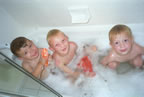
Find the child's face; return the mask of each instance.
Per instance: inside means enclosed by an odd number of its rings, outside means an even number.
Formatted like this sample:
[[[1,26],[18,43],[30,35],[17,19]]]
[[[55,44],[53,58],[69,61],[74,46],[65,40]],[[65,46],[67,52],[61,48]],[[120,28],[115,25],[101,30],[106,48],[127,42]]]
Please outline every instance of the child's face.
[[[51,37],[50,42],[51,46],[50,49],[62,56],[66,55],[68,53],[69,49],[69,42],[67,37],[62,33],[59,33],[55,36]]]
[[[133,39],[124,34],[119,34],[121,35],[116,35],[113,39],[111,43],[111,45],[113,49],[116,53],[120,55],[124,55],[128,54],[131,50],[133,42]]]
[[[38,57],[39,55],[39,50],[32,41],[27,41],[25,46],[20,49],[20,51],[16,52],[20,55],[20,59],[25,60],[32,60]]]

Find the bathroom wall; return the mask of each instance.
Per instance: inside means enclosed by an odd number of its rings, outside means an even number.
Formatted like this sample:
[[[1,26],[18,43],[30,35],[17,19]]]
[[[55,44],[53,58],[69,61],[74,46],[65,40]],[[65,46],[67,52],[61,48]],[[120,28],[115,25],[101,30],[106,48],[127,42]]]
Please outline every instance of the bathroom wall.
[[[6,43],[9,43],[14,37],[22,35],[25,35],[31,32],[37,31],[39,28],[44,27],[57,27],[74,26],[78,26],[103,25],[120,24],[118,23],[131,24],[139,24],[144,23],[144,10],[143,12],[144,6],[144,1],[142,0],[0,0],[0,30],[1,28],[0,33],[3,35],[0,35],[0,44],[2,45]],[[72,7],[72,8],[83,7],[88,7],[90,18],[88,22],[84,23],[74,23],[73,25],[72,21],[73,15],[72,17],[68,9]]]

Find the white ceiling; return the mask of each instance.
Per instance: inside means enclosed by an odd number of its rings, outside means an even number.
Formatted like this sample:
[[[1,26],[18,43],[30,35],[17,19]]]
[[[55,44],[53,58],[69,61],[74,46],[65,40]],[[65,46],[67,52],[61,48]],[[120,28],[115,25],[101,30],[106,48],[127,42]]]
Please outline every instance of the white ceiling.
[[[62,26],[81,25],[102,25],[122,23],[127,23],[125,24],[132,23],[144,23],[144,0],[0,0],[0,8],[1,8],[6,12],[15,20],[20,24],[23,25],[31,26],[32,25],[45,27],[50,26]],[[71,22],[71,18],[68,8],[72,6],[88,6],[89,8],[90,13],[91,17],[89,22],[85,24],[72,24]]]

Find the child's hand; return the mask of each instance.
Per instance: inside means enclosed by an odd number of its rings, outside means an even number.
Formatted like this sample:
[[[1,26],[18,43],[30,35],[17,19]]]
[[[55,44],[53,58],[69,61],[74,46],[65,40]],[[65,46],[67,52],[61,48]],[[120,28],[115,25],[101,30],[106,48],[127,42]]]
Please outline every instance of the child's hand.
[[[91,48],[93,52],[94,50],[94,53],[97,49],[95,45],[92,45]]]
[[[75,80],[79,77],[80,73],[81,72],[75,72],[74,71],[73,76]]]
[[[87,55],[88,56],[94,53],[95,51],[96,53],[97,47],[94,45],[91,46],[88,45],[84,46],[84,50],[83,48],[85,55]]]

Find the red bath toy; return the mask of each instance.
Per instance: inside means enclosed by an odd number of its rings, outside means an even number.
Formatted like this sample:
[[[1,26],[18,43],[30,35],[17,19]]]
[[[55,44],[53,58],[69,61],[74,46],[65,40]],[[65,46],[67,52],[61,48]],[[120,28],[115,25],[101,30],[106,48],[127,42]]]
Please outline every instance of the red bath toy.
[[[80,64],[79,62],[78,66],[82,66],[85,73],[86,72],[93,72],[92,64],[88,57],[89,56],[85,56],[80,60]]]

